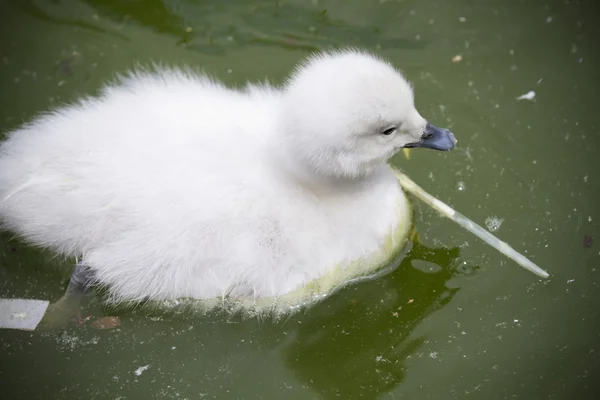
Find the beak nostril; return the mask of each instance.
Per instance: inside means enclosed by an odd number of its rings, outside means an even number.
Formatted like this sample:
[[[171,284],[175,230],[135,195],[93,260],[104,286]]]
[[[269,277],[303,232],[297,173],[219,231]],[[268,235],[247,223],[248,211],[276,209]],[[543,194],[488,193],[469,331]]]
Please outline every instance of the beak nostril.
[[[422,139],[428,139],[432,137],[434,133],[430,131],[425,131],[422,136]]]

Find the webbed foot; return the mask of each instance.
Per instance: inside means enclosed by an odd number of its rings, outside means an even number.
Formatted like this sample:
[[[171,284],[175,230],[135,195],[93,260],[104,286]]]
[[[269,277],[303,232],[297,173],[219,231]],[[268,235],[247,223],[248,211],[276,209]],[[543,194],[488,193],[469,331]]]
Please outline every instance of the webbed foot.
[[[91,272],[89,268],[81,263],[77,263],[64,295],[57,301],[49,305],[47,310],[40,324],[40,329],[59,329],[65,327],[72,319],[79,326],[83,326],[90,317],[82,318],[80,309],[82,300],[90,287],[91,279]]]

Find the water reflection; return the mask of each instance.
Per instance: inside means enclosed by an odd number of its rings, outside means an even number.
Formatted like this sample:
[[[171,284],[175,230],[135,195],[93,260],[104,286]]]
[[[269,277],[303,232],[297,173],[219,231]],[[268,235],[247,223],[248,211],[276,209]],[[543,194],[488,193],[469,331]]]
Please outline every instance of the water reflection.
[[[448,304],[460,288],[449,287],[448,281],[459,273],[458,264],[459,248],[429,248],[414,240],[412,249],[401,263],[398,269],[389,276],[366,284],[370,288],[349,288],[339,295],[344,299],[332,297],[311,311],[302,321],[295,333],[294,340],[285,350],[286,365],[304,382],[326,398],[350,398],[361,397],[372,398],[391,390],[402,382],[406,371],[405,360],[416,353],[426,341],[425,337],[411,337],[411,332],[426,317]],[[420,262],[432,263],[438,267],[431,272],[414,267]]]
[[[426,39],[391,34],[385,6],[375,8],[369,24],[354,24],[339,19],[332,15],[325,6],[269,1],[206,1],[199,4],[175,0],[170,1],[154,0],[143,1],[81,0],[81,4],[91,7],[95,13],[73,12],[70,6],[59,3],[13,0],[12,4],[23,12],[35,18],[61,25],[78,27],[128,40],[127,36],[119,32],[124,25],[130,24],[148,28],[156,32],[177,38],[176,44],[204,54],[223,54],[229,51],[246,49],[250,46],[270,46],[309,51],[340,46],[356,46],[366,48],[423,49],[429,44]],[[401,24],[408,14],[408,7],[405,14],[396,15],[393,25]],[[100,20],[112,21],[112,28]]]
[[[185,25],[185,18],[183,13],[178,13],[179,7],[173,6],[173,2],[165,2],[161,0],[154,0],[134,1],[126,0],[122,1],[106,0],[81,0],[92,7],[102,16],[113,20],[118,23],[122,23],[129,20],[151,28],[157,32],[174,35],[180,35]]]
[[[96,33],[109,35],[122,40],[129,40],[126,36],[113,30],[104,28],[97,23],[92,22],[81,16],[69,16],[68,13],[59,12],[58,14],[49,10],[48,9],[49,4],[42,5],[32,0],[11,0],[10,4],[26,14],[42,21],[64,26],[69,26],[91,31]]]

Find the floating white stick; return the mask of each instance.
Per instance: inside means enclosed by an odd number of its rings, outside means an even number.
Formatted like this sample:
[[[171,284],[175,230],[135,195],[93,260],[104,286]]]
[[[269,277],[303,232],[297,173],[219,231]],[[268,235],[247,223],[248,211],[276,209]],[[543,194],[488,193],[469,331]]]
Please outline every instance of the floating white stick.
[[[50,302],[41,300],[15,299],[0,299],[0,329],[13,329],[31,331],[35,330],[43,317]]]
[[[399,170],[392,168],[393,171],[402,187],[421,200],[446,217],[452,220],[478,237],[502,253],[516,262],[524,268],[543,278],[548,278],[549,274],[527,258],[515,250],[509,245],[496,237],[474,222],[426,192],[407,176]]]

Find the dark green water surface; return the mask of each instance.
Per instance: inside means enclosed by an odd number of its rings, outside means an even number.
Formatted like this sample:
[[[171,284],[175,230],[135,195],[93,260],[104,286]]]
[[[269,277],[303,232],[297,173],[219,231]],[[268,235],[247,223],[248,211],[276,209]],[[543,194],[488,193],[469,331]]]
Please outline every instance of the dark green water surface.
[[[48,108],[95,92],[104,81],[140,62],[161,61],[173,65],[193,64],[231,84],[267,77],[278,83],[298,60],[313,50],[350,44],[378,51],[402,69],[414,84],[421,113],[437,125],[450,127],[460,140],[456,151],[446,153],[412,151],[410,161],[399,155],[393,161],[423,187],[482,225],[491,217],[503,221],[495,233],[551,273],[551,279],[543,281],[415,201],[419,239],[394,272],[376,280],[347,287],[318,306],[282,321],[244,320],[224,314],[203,315],[142,309],[117,312],[122,326],[110,331],[72,325],[63,330],[48,332],[0,331],[0,397],[4,399],[457,399],[595,399],[600,391],[600,111],[598,107],[600,34],[596,1],[441,0],[221,1],[164,0],[4,0],[0,2],[0,132],[6,132]],[[0,236],[0,296],[57,300],[65,287],[69,264],[12,239],[6,232]],[[97,317],[111,313],[93,298],[84,311]],[[517,101],[517,97],[533,89],[535,101]]]

